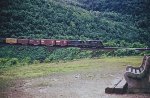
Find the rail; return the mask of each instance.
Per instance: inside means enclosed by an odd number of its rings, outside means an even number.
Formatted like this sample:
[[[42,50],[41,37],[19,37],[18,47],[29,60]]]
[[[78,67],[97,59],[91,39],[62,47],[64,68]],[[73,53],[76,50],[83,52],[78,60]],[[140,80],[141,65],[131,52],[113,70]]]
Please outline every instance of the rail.
[[[119,47],[110,47],[104,46],[103,48],[101,47],[93,47],[95,48],[91,47],[86,47],[72,46],[47,46],[45,47],[54,48],[65,48],[74,47],[79,48],[83,50],[100,50],[104,51],[102,50],[107,51],[112,51],[120,49],[131,50],[144,51],[149,51],[150,49],[150,48],[133,48]],[[26,45],[14,44],[0,43],[0,47],[9,46],[45,46],[43,45]]]

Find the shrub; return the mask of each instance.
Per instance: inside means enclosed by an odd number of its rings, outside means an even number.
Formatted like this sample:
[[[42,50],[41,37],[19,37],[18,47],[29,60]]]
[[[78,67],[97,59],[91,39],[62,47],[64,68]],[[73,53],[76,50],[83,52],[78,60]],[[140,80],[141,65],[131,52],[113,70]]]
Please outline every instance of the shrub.
[[[116,56],[125,56],[138,55],[140,54],[139,51],[135,50],[123,49],[119,49],[115,51],[114,54]]]
[[[3,68],[1,67],[6,67],[10,66],[17,65],[19,64],[19,60],[16,58],[10,58],[12,59],[5,58],[1,58],[0,61],[0,67]]]

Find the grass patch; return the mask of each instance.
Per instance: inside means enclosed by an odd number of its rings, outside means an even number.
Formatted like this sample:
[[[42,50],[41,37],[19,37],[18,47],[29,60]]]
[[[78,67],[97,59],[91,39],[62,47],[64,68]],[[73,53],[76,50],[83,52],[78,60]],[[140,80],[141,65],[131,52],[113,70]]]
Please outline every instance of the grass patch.
[[[4,70],[0,70],[1,75],[0,76],[1,79],[6,79],[23,78],[32,77],[43,76],[54,73],[59,73],[70,72],[86,70],[91,69],[97,69],[97,67],[99,71],[101,67],[118,67],[118,68],[124,65],[135,65],[139,66],[141,62],[142,58],[143,57],[135,57],[131,56],[133,57],[110,57],[106,58],[92,59],[84,59],[75,61],[65,62],[53,63],[49,63],[35,64],[23,66],[11,67],[7,68]]]
[[[15,84],[12,82],[14,79],[25,78],[32,78],[37,77],[44,76],[55,73],[69,73],[79,71],[90,71],[95,72],[93,71],[98,71],[101,73],[110,73],[109,71],[111,68],[111,74],[114,73],[115,73],[119,70],[125,69],[126,66],[124,65],[128,65],[139,66],[141,63],[142,59],[143,58],[139,56],[133,57],[133,56],[131,57],[112,57],[93,59],[84,59],[72,61],[65,62],[61,62],[61,61],[57,63],[43,63],[28,65],[20,66],[16,66],[8,67],[0,69],[0,91],[2,92],[6,90],[6,88]],[[46,86],[49,84],[44,84],[43,85],[42,83],[37,85],[41,86]]]

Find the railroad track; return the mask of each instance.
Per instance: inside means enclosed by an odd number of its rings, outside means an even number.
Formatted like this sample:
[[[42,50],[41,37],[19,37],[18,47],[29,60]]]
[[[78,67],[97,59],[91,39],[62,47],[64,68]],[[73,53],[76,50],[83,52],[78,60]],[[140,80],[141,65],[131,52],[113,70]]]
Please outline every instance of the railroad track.
[[[119,47],[105,47],[104,45],[104,48],[100,47],[85,47],[71,46],[46,46],[44,47],[48,47],[50,49],[65,48],[74,47],[79,48],[83,50],[97,50],[108,51],[112,51],[120,49],[131,50],[145,51],[150,51],[150,48],[133,48]],[[16,44],[12,44],[0,43],[0,47],[9,46],[33,46],[31,47],[38,46],[42,46],[44,45],[24,45]]]

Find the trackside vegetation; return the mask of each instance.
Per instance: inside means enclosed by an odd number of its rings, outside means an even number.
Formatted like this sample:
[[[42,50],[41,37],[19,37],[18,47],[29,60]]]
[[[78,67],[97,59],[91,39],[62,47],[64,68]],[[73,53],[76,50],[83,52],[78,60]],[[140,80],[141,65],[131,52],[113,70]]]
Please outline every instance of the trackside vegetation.
[[[118,47],[126,47],[141,48],[150,47],[150,26],[149,28],[150,22],[150,1],[148,0],[87,0],[0,0],[0,36],[5,38],[9,37],[18,38],[31,38],[40,39],[44,38],[55,39],[61,39],[84,40],[92,39],[95,40],[102,40],[105,46]],[[141,52],[133,50],[128,50],[122,49],[110,52],[100,51],[81,50],[77,48],[57,49],[50,49],[46,47],[40,47],[18,46],[0,46],[0,68],[17,65],[23,65],[44,62],[57,62],[60,60],[71,60],[83,58],[88,58],[106,56],[118,56],[141,55],[147,54],[150,52]]]

